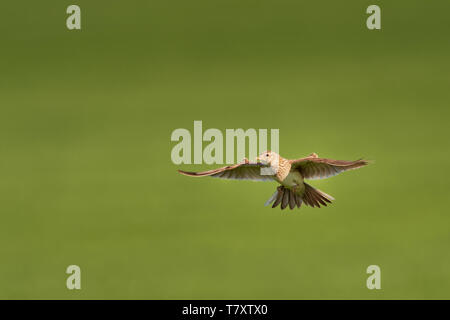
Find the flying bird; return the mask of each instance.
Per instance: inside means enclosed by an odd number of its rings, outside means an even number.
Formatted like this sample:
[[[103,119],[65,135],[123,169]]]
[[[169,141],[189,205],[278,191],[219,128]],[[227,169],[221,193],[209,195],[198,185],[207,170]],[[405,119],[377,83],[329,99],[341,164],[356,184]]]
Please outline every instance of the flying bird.
[[[317,154],[313,153],[308,157],[292,160],[286,159],[274,152],[266,151],[256,158],[257,162],[249,162],[247,158],[237,164],[202,172],[189,172],[178,170],[183,175],[195,177],[203,177],[207,176],[225,179],[251,180],[258,181],[277,181],[280,185],[272,196],[265,204],[267,206],[273,203],[272,208],[280,206],[283,211],[288,205],[290,209],[299,208],[303,204],[313,207],[327,206],[327,203],[331,203],[335,199],[331,196],[315,188],[304,182],[305,179],[310,180],[327,178],[338,174],[342,172],[362,167],[370,163],[365,160],[348,161],[319,158]]]

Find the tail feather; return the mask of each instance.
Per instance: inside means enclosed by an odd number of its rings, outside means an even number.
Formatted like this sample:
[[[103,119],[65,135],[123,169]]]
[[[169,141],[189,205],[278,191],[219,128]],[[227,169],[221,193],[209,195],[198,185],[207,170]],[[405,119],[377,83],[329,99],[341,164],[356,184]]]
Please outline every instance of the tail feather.
[[[303,201],[301,197],[298,195],[296,195],[295,198],[296,203],[298,208],[300,208]]]
[[[312,195],[308,193],[305,192],[303,195],[303,199],[305,200],[305,204],[309,206],[314,207],[314,205],[315,201],[312,199]]]
[[[312,207],[319,207],[320,209],[320,204],[324,205],[322,206],[327,206],[326,202],[330,203],[335,199],[331,196],[305,183],[304,182],[305,188],[305,189],[303,197],[305,201],[306,204]]]
[[[284,191],[283,192],[281,188],[278,188],[277,191],[277,196],[275,201],[273,205],[272,204],[272,208],[274,208],[280,204],[282,200]]]
[[[283,186],[278,187],[274,194],[272,195],[270,199],[266,201],[265,205],[268,206],[273,202],[272,208],[274,208],[281,204],[281,209],[283,210],[289,206],[291,210],[296,207],[300,208],[303,203],[308,206],[315,207],[327,206],[327,203],[331,203],[334,198],[331,196],[305,183],[304,182],[305,188],[302,194],[295,193],[290,189],[286,188]]]
[[[294,192],[292,190],[288,190],[290,191],[289,194],[289,206],[291,210],[295,208],[296,204],[296,199],[295,201],[296,196]]]
[[[285,189],[284,192],[282,201],[281,205],[281,209],[284,210],[287,206],[289,202],[290,195],[290,191],[287,189]]]
[[[267,206],[269,205],[276,200],[279,193],[277,189],[274,194],[271,196],[272,197],[268,199],[264,205]]]

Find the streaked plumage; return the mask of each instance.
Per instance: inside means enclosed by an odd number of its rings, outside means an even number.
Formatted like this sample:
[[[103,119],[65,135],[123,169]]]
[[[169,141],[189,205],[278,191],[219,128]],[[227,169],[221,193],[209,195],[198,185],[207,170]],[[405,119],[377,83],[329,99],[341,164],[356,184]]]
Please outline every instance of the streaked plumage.
[[[304,204],[313,207],[327,206],[334,198],[327,194],[305,183],[304,179],[314,180],[327,178],[338,174],[342,172],[359,168],[368,164],[366,160],[345,161],[320,158],[314,153],[307,157],[293,160],[286,159],[273,152],[268,151],[263,153],[257,158],[258,162],[250,162],[246,159],[242,162],[237,164],[216,169],[200,172],[189,172],[178,170],[181,174],[196,177],[210,176],[225,179],[238,179],[260,181],[277,181],[280,185],[272,196],[264,205],[269,205],[273,202],[272,208],[279,206],[283,209],[289,206],[290,209],[299,208]]]

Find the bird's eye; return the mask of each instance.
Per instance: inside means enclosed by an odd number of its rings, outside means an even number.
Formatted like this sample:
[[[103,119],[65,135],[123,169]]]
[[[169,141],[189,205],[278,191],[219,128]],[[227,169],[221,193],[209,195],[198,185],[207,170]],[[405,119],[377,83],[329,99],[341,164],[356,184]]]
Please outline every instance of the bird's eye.
[[[267,152],[266,157],[269,157],[269,154]]]

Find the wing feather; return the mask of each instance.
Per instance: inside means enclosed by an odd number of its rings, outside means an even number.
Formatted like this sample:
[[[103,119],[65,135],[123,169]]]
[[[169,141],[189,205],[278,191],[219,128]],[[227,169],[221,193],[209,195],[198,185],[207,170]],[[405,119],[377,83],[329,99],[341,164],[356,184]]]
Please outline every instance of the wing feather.
[[[269,181],[274,180],[274,176],[270,175],[261,175],[261,168],[268,167],[258,162],[244,162],[246,161],[233,165],[211,170],[199,172],[189,172],[181,170],[177,171],[182,174],[187,176],[198,177],[202,177],[207,176],[220,178],[225,179],[249,180],[260,181]]]
[[[328,178],[338,174],[342,172],[359,168],[369,164],[369,162],[365,160],[360,159],[355,161],[351,161],[337,160],[321,158],[312,156],[308,157],[294,160],[290,160],[291,165],[293,169],[297,169],[302,175],[306,179],[312,179],[310,180]]]

